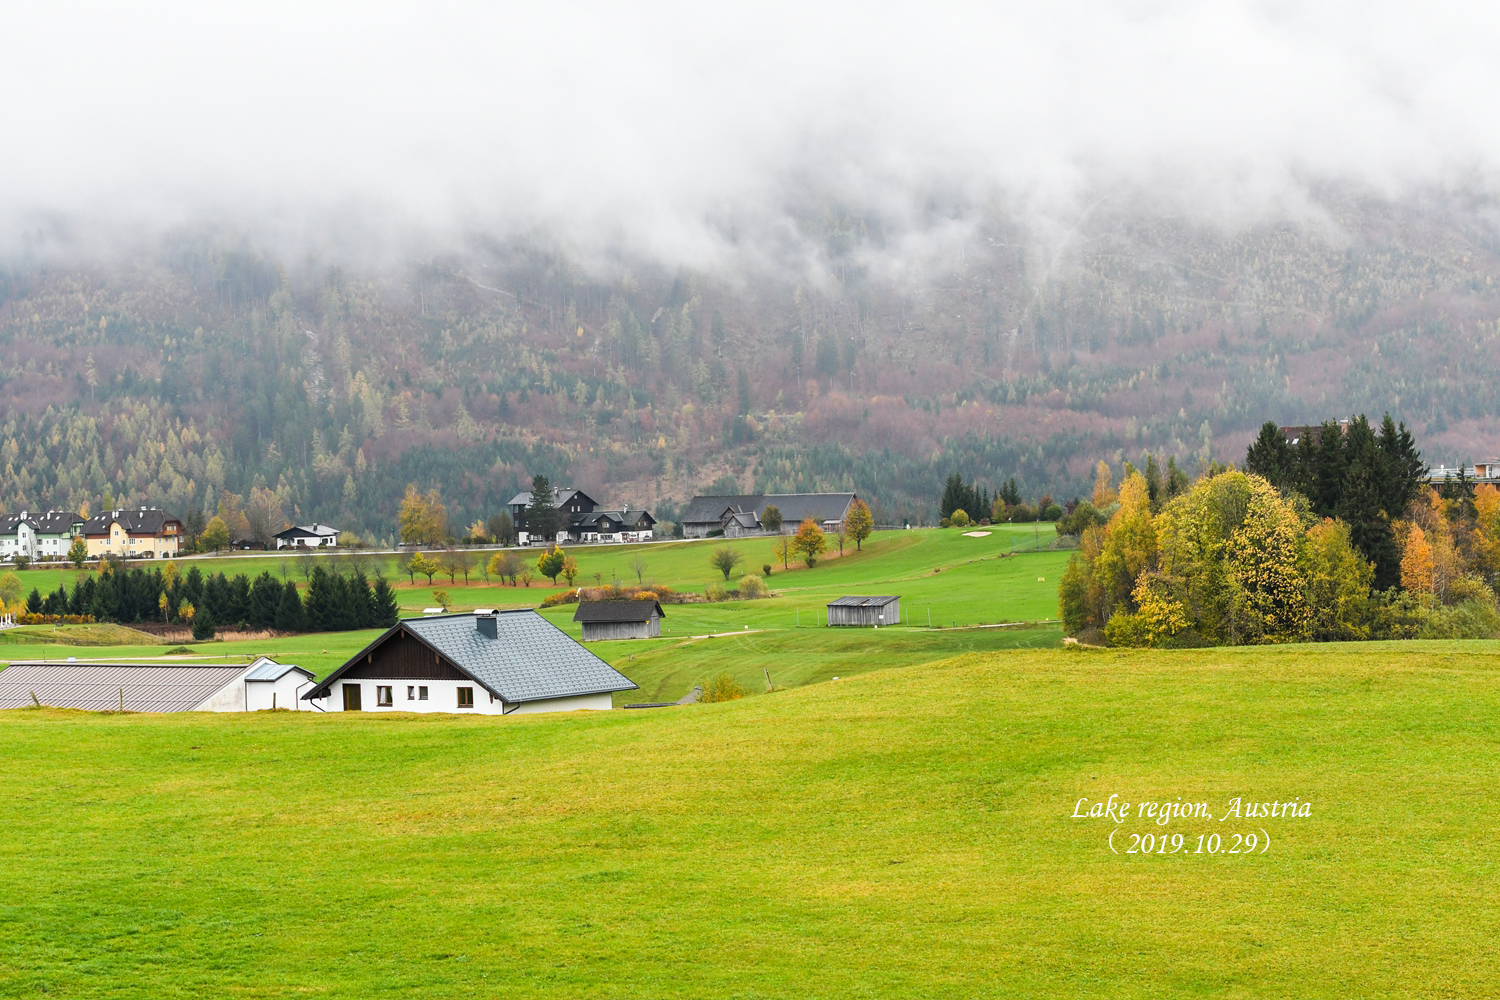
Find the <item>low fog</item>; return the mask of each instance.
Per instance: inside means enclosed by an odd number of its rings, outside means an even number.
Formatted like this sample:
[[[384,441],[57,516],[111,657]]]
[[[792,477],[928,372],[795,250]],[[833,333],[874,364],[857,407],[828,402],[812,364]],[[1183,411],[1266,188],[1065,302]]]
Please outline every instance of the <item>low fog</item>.
[[[999,210],[1063,225],[1103,198],[1147,199],[1157,210],[1232,226],[1270,216],[1313,217],[1311,191],[1332,183],[1399,200],[1421,190],[1490,189],[1500,166],[1500,61],[1493,58],[1500,12],[1474,4],[1461,13],[1393,4],[1327,4],[1310,11],[1286,4],[1061,3],[1044,5],[909,7],[756,5],[753,10],[654,5],[373,7],[368,5],[9,6],[0,23],[0,84],[10,98],[0,168],[0,233],[6,247],[96,249],[189,225],[229,226],[262,240],[366,254],[484,235],[545,234],[584,256],[619,251],[711,269],[797,250],[796,212],[830,200],[881,219],[887,233],[918,241],[977,212]]]

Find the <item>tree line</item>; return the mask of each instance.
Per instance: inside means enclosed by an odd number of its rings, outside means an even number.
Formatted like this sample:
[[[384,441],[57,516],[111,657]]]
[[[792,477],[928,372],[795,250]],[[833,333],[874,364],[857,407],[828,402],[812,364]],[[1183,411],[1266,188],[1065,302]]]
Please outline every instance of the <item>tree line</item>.
[[[280,582],[267,571],[253,580],[245,575],[203,574],[196,565],[183,575],[174,567],[124,570],[107,563],[99,575],[76,580],[71,591],[63,584],[47,595],[34,588],[26,602],[28,612],[52,615],[92,615],[95,620],[123,624],[168,623],[191,625],[195,639],[211,638],[216,627],[234,625],[287,632],[334,631],[393,626],[399,618],[396,596],[382,576],[371,582],[361,568],[346,574],[315,566],[303,595],[293,581]]]

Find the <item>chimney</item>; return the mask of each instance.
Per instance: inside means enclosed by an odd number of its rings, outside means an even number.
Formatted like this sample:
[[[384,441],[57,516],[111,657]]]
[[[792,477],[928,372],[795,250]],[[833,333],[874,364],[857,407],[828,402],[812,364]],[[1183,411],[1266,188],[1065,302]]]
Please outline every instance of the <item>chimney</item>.
[[[475,613],[476,631],[490,639],[498,639],[498,614],[492,609],[478,609]]]

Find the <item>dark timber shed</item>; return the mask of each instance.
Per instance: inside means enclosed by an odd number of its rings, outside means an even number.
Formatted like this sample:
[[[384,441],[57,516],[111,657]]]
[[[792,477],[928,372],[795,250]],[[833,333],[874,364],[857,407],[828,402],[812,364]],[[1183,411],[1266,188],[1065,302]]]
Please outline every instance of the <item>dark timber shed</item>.
[[[661,623],[664,613],[659,602],[653,599],[640,600],[613,600],[580,602],[573,620],[582,624],[582,639],[586,641],[660,637]]]
[[[900,624],[901,616],[898,596],[846,596],[827,604],[828,626],[858,626],[867,627]]]

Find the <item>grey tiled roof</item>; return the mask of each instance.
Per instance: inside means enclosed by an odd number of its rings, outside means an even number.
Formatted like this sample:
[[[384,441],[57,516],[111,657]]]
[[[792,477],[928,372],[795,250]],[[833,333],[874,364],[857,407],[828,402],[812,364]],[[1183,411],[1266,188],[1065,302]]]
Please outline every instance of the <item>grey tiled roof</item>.
[[[294,664],[283,664],[266,657],[260,657],[245,676],[246,681],[276,681],[290,671],[298,671],[304,674],[311,680],[314,676],[311,671]]]
[[[240,677],[245,665],[167,664],[99,664],[55,663],[16,663],[0,673],[0,709],[25,707],[32,704],[31,692],[35,692],[38,701],[47,706],[101,711],[120,708],[122,690],[126,711],[151,712],[190,711]]]
[[[76,513],[52,510],[38,515],[32,515],[31,519],[38,534],[60,535],[71,532],[74,525],[82,526],[86,519]]]
[[[109,534],[112,523],[118,522],[129,534],[161,534],[169,523],[181,524],[178,519],[166,511],[156,508],[124,508],[104,511],[88,520],[83,527],[84,534],[96,536]]]
[[[695,496],[680,516],[681,524],[718,522],[727,510],[754,514],[758,520],[762,518],[766,506],[777,506],[785,524],[794,525],[809,517],[819,522],[842,520],[856,495],[852,493],[813,493],[809,494],[775,494],[708,496]]]
[[[508,704],[636,689],[637,685],[561,631],[534,610],[499,612],[496,617],[497,638],[491,639],[477,630],[475,614],[464,614],[405,619],[309,692],[320,696],[341,673],[390,636],[405,629]]]

